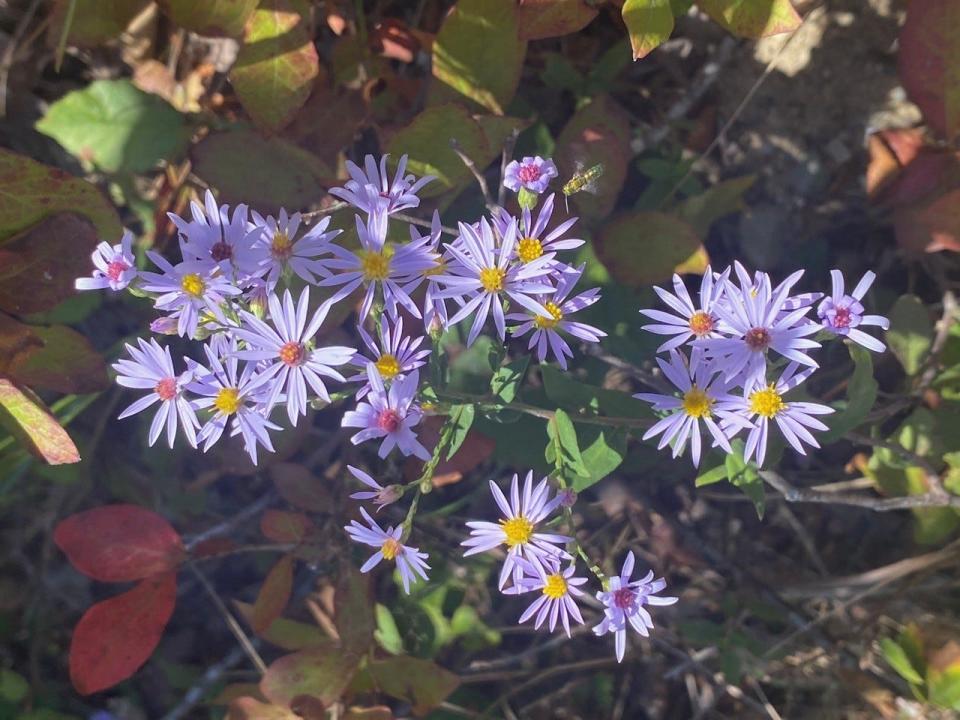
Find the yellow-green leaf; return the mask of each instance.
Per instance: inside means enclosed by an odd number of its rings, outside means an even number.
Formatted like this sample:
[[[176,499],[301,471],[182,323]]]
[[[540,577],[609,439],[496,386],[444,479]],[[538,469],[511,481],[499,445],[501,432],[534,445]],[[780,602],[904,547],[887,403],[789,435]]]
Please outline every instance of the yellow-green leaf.
[[[669,0],[626,0],[623,5],[621,13],[629,34],[634,60],[638,60],[644,57],[668,39],[674,28],[674,18],[672,8]]]
[[[642,287],[666,280],[679,268],[686,270],[691,258],[701,252],[701,240],[690,225],[677,217],[660,212],[635,212],[621,216],[606,225],[595,240],[595,252],[615,280],[629,287]]]
[[[75,445],[56,419],[37,397],[27,389],[17,385],[5,378],[0,378],[0,424],[38,457],[53,465],[73,463],[79,462],[80,456]]]
[[[249,17],[258,4],[260,0],[159,0],[159,4],[175,23],[188,30],[207,36],[240,36]]]
[[[793,31],[801,24],[801,18],[788,0],[698,0],[697,5],[716,22],[735,35],[751,38],[758,38]]]

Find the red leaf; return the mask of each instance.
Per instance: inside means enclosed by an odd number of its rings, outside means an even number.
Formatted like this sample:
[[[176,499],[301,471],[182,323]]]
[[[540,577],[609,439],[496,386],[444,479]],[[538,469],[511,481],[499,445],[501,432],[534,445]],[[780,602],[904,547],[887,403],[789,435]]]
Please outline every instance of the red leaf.
[[[910,0],[906,21],[899,35],[899,52],[898,63],[900,78],[909,96],[920,108],[928,125],[952,142],[960,130],[960,5],[954,0]]]
[[[73,515],[60,522],[54,533],[54,540],[77,570],[93,578],[107,582],[123,582],[142,579],[176,568],[186,556],[180,536],[164,518],[153,512],[135,505],[118,504],[96,508]]]
[[[919,220],[927,229],[930,235],[930,241],[925,248],[925,252],[935,252],[945,250],[960,252],[960,190],[954,190],[940,197],[920,212]]]
[[[329,491],[319,478],[301,465],[294,463],[279,463],[269,468],[268,474],[282,498],[295,507],[314,512],[328,511],[333,502]]]
[[[144,664],[153,652],[174,609],[176,597],[176,577],[173,572],[145,579],[131,590],[91,606],[77,624],[72,637],[69,660],[71,681],[79,693],[86,695],[106,689],[128,678]]]
[[[308,517],[301,513],[272,510],[267,510],[261,518],[261,533],[269,539],[279,543],[300,543],[314,526]]]
[[[580,31],[598,15],[598,9],[586,0],[521,0],[518,12],[518,23],[521,40],[537,40],[565,35]]]
[[[259,635],[263,634],[277,618],[281,616],[289,601],[292,590],[293,576],[293,557],[285,556],[270,570],[259,592],[254,605],[250,622],[255,633]]]

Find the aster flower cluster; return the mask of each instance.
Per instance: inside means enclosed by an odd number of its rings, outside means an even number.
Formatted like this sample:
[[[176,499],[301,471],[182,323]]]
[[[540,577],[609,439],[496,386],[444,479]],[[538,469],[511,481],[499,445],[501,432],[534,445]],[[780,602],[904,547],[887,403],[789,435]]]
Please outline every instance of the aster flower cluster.
[[[772,422],[794,450],[805,455],[805,446],[820,447],[812,432],[829,429],[817,416],[831,414],[834,409],[819,403],[787,399],[786,395],[805,381],[820,367],[810,353],[822,347],[817,338],[844,337],[873,351],[882,353],[885,344],[859,328],[869,326],[889,328],[886,317],[866,314],[862,300],[876,276],[868,271],[850,294],[845,294],[843,277],[839,270],[831,271],[832,293],[824,298],[822,293],[792,293],[804,271],[797,271],[775,286],[767,273],[757,271],[753,276],[738,262],[718,274],[708,267],[702,279],[696,303],[677,274],[673,278],[674,293],[658,287],[653,288],[669,310],[645,309],[640,312],[654,322],[642,327],[653,333],[670,337],[657,349],[668,357],[656,359],[666,379],[678,390],[676,395],[641,393],[635,396],[650,403],[664,416],[648,430],[643,439],[660,436],[659,448],[671,445],[674,458],[683,453],[689,441],[693,463],[698,466],[702,456],[702,426],[708,431],[713,446],[731,452],[730,441],[741,432],[746,432],[744,458],[764,462]]]

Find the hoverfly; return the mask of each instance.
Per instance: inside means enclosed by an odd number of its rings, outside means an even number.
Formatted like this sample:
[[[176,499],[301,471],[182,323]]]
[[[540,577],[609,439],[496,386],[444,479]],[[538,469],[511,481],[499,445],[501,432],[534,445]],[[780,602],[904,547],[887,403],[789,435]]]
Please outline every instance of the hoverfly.
[[[603,174],[604,170],[604,166],[599,163],[587,168],[581,162],[577,162],[575,171],[569,180],[563,185],[562,190],[565,197],[565,203],[569,212],[569,197],[581,191],[585,192],[594,193],[597,191],[597,181]]]

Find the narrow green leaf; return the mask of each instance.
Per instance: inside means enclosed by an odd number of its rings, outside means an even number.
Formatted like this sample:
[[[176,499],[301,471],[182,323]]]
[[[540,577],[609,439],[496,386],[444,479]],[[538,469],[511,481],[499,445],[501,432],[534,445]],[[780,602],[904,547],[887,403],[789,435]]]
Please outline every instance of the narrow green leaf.
[[[591,486],[608,475],[621,465],[627,453],[628,430],[621,428],[609,428],[581,425],[577,431],[579,443],[583,445],[581,454],[587,474],[573,479],[573,489],[580,492]]]
[[[719,482],[728,478],[728,473],[726,463],[698,475],[695,481],[695,486],[700,487],[705,486]]]
[[[878,384],[874,378],[872,357],[870,352],[858,345],[849,343],[849,351],[854,364],[854,370],[847,387],[848,400],[845,407],[827,419],[830,430],[821,436],[820,442],[824,444],[832,442],[859,426],[865,419],[875,403],[878,391]]]
[[[915,375],[920,369],[930,350],[933,339],[933,326],[927,309],[921,300],[913,295],[904,295],[899,298],[890,312],[890,327],[886,334],[888,344],[908,375]]]
[[[495,372],[490,384],[491,391],[494,397],[504,403],[512,403],[516,397],[520,386],[526,374],[530,356],[526,355],[502,366]]]
[[[462,404],[453,406],[448,421],[451,426],[449,430],[450,434],[450,439],[446,455],[448,461],[456,454],[466,439],[475,418],[475,406],[472,404]]]
[[[589,477],[589,472],[585,465],[578,442],[576,430],[570,417],[566,412],[558,408],[552,418],[547,422],[547,433],[551,441],[550,445],[552,458],[548,457],[548,462],[553,462],[558,471],[562,473],[568,469],[577,476],[584,477]]]
[[[904,648],[894,640],[890,638],[881,638],[880,643],[883,656],[896,672],[908,682],[912,684],[919,685],[923,684],[923,678],[911,663]]]
[[[760,477],[755,463],[744,461],[744,441],[738,438],[731,442],[731,446],[734,452],[727,455],[725,462],[725,468],[729,481],[743,492],[753,502],[759,518],[762,519],[765,511],[765,494],[764,483]]]

